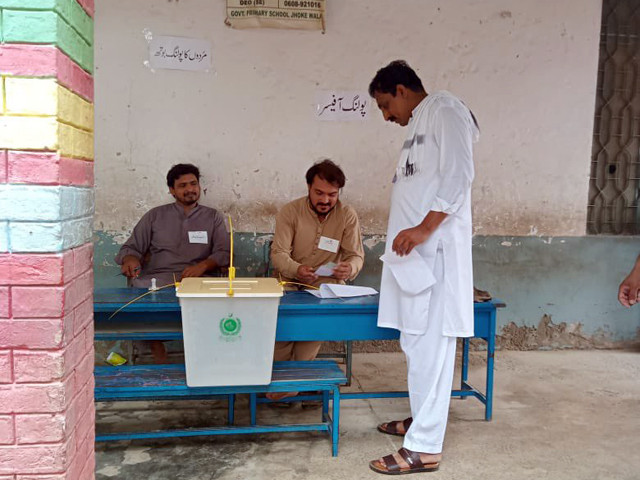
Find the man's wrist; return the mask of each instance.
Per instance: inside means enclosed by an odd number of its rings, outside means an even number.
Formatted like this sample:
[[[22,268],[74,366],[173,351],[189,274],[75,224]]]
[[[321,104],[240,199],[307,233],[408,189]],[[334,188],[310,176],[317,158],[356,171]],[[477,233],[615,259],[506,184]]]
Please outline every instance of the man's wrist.
[[[200,264],[199,265],[205,268],[205,271],[211,270],[217,267],[218,266],[217,262],[210,258],[208,258],[198,263]]]
[[[293,266],[292,266],[290,271],[283,271],[282,273],[289,277],[290,278],[296,278],[298,275],[299,270],[303,265],[296,262]]]
[[[636,267],[634,267],[629,274],[628,277],[629,278],[639,279],[640,281],[640,266]]]
[[[416,227],[421,234],[426,237],[427,237],[433,233],[433,228],[428,223],[423,221],[422,223],[421,223]]]

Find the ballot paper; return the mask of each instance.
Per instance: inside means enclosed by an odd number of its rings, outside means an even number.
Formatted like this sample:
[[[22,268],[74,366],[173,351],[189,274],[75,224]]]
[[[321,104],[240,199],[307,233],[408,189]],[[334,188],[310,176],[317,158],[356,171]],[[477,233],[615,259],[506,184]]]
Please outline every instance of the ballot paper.
[[[330,284],[326,283],[320,285],[319,290],[305,290],[309,293],[319,298],[341,298],[363,296],[374,295],[378,294],[377,290],[370,287],[335,284]]]
[[[323,265],[317,268],[314,272],[316,275],[321,276],[333,276],[333,271],[336,266],[336,264],[332,262]]]
[[[402,291],[410,295],[416,295],[436,284],[436,280],[432,273],[431,269],[423,257],[414,248],[409,254],[401,257],[392,252],[387,252],[380,258],[390,270],[398,285]]]

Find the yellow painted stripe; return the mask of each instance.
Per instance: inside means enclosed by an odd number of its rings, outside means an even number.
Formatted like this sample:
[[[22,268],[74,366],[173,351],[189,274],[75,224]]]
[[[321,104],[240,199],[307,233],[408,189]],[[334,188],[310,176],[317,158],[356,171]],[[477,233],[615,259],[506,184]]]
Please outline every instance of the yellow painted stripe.
[[[48,116],[57,114],[57,97],[58,85],[55,79],[42,79],[20,78],[6,77],[5,83],[6,113],[10,115],[14,114],[25,115],[37,115]]]
[[[16,149],[45,150],[56,151],[58,146],[58,123],[54,117],[20,117],[2,116],[0,119],[0,149]]]
[[[93,131],[94,127],[94,109],[93,105],[69,90],[59,85],[58,90],[58,118],[62,121],[88,131]]]
[[[92,133],[85,131],[63,123],[59,123],[59,151],[62,156],[76,158],[80,158],[90,160],[94,159],[94,141]]]
[[[84,130],[93,131],[94,125],[94,110],[93,105],[69,90],[61,86],[53,79],[5,77],[6,113],[10,115],[33,115],[44,116],[55,115],[63,122]]]
[[[0,116],[0,149],[18,149],[56,151],[66,157],[93,160],[94,156],[94,139],[92,133],[58,121],[53,117],[5,116]]]

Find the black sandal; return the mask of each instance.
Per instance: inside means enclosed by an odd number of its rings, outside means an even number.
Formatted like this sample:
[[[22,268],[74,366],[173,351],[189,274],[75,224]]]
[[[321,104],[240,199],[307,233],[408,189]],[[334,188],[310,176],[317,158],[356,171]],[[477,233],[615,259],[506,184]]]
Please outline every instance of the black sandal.
[[[433,472],[439,469],[440,462],[436,462],[424,464],[421,460],[418,452],[411,451],[405,448],[401,448],[398,452],[409,466],[408,468],[403,468],[398,465],[393,455],[389,455],[382,458],[384,465],[377,460],[371,461],[369,464],[370,468],[377,473],[392,475],[399,475],[415,473]]]
[[[412,417],[409,417],[401,421],[394,421],[381,424],[377,426],[377,430],[383,433],[391,435],[399,436],[403,437],[406,433],[412,423]],[[402,424],[404,428],[404,432],[399,432],[397,428],[399,424]]]

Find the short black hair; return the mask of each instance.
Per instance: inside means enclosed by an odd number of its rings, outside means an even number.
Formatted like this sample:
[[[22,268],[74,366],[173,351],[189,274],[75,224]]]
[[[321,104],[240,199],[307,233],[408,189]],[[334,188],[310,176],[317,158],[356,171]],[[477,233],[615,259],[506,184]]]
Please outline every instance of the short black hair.
[[[345,185],[346,181],[345,175],[339,166],[329,159],[325,159],[315,163],[306,173],[306,180],[308,185],[310,186],[316,176],[328,182],[341,188]]]
[[[394,60],[386,66],[377,71],[375,76],[369,86],[369,93],[372,98],[377,93],[388,93],[395,97],[397,85],[401,85],[415,92],[421,93],[425,91],[421,81],[413,69],[409,66],[407,62],[403,60]]]
[[[173,165],[167,174],[167,184],[170,188],[174,188],[175,182],[178,178],[184,175],[189,174],[193,174],[199,182],[200,178],[200,173],[198,167],[192,164],[177,164]]]

